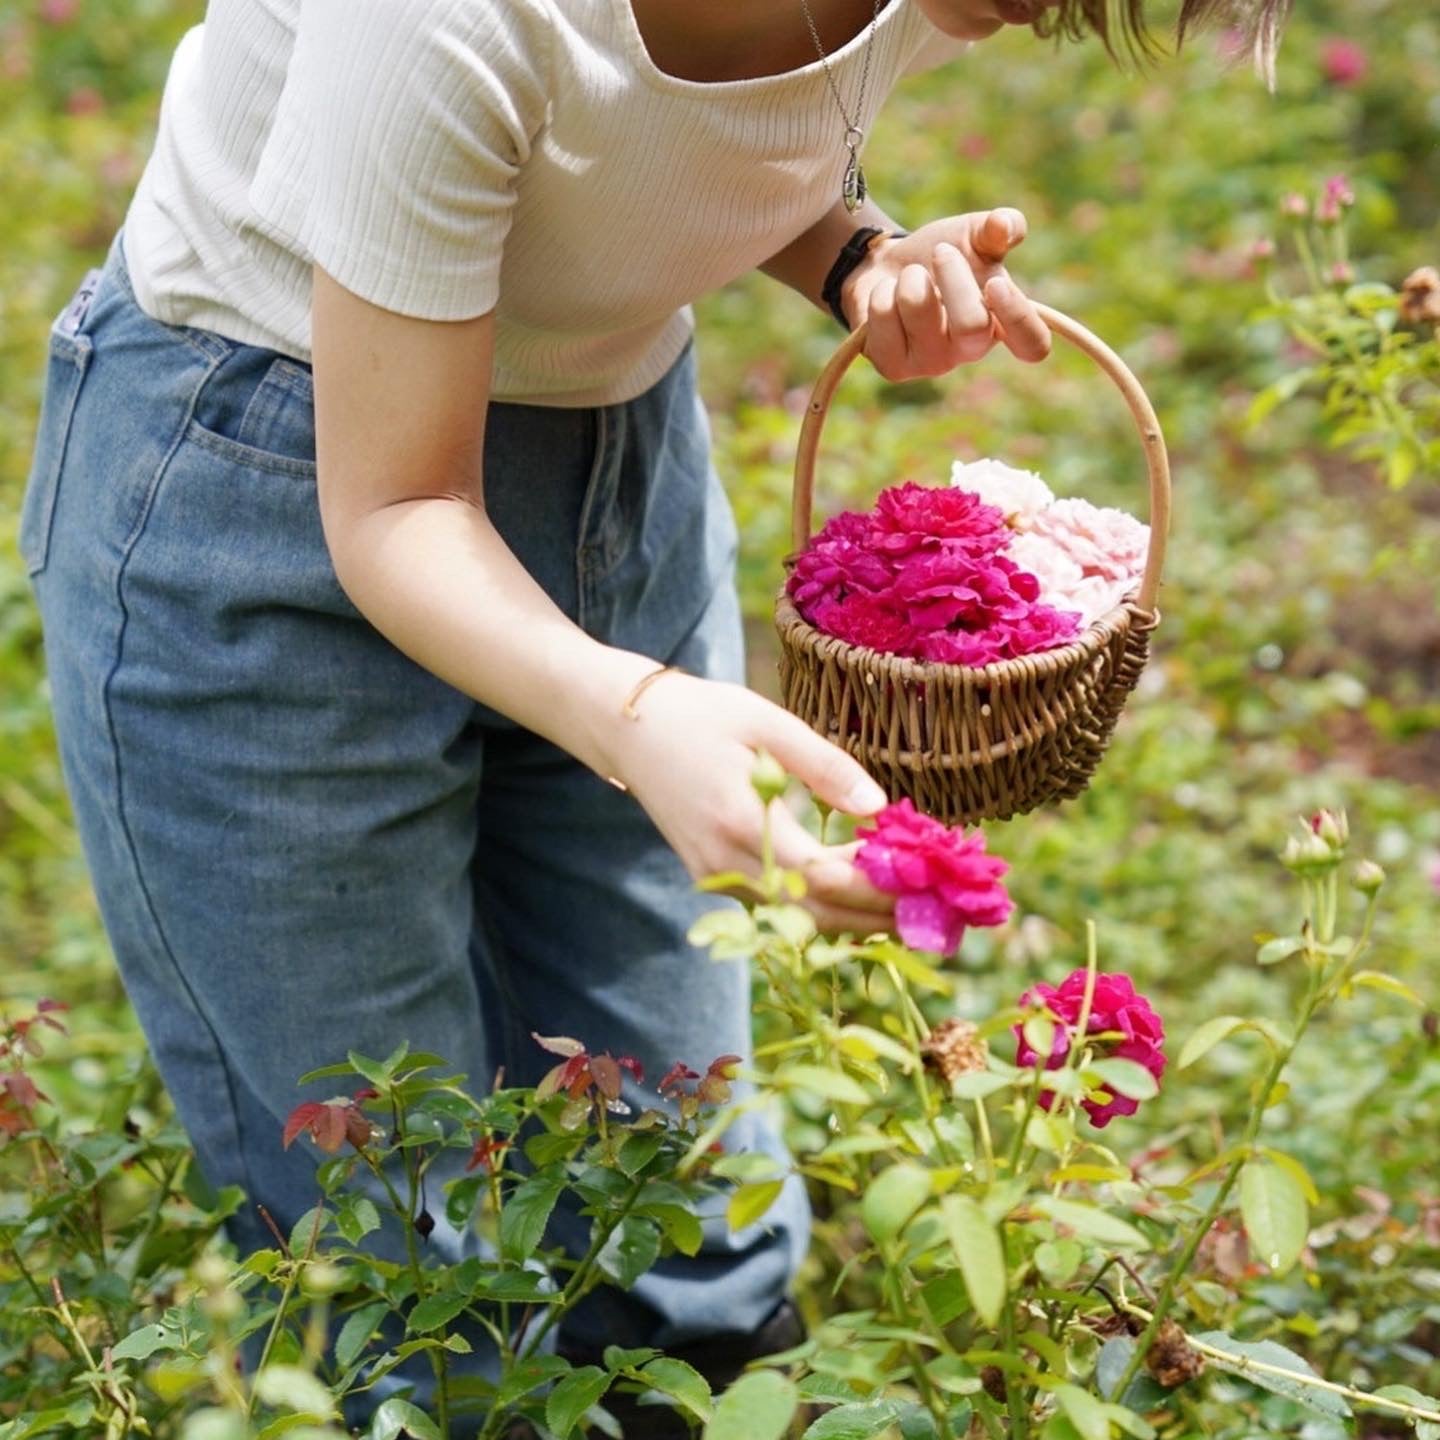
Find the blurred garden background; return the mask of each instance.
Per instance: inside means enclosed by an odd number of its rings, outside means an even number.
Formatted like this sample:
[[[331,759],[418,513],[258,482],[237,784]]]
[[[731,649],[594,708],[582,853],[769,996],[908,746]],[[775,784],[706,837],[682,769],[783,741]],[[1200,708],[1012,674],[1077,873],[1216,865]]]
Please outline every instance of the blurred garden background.
[[[1321,390],[1298,383],[1316,359],[1271,300],[1311,290],[1293,238],[1333,245],[1337,234],[1281,214],[1287,195],[1315,205],[1329,176],[1348,178],[1346,273],[1323,261],[1322,290],[1399,285],[1418,267],[1440,264],[1440,16],[1433,0],[1298,0],[1273,93],[1228,57],[1225,33],[1204,34],[1147,69],[1114,65],[1097,45],[1055,45],[1006,34],[944,70],[907,83],[867,145],[866,172],[879,201],[903,224],[1003,203],[1024,209],[1031,233],[1011,268],[1035,296],[1080,318],[1122,352],[1153,395],[1174,456],[1176,512],[1156,655],[1091,791],[1062,809],[988,827],[990,848],[1010,860],[1017,915],[1005,928],[966,941],[957,1008],[979,1018],[1025,985],[1080,964],[1086,918],[1097,921],[1104,965],[1131,972],[1162,1009],[1177,1040],[1210,1015],[1286,1012],[1287,982],[1255,964],[1256,938],[1285,930],[1294,902],[1273,859],[1300,813],[1345,808],[1361,848],[1388,872],[1376,954],[1422,1003],[1377,990],[1320,1025],[1267,1116],[1318,1185],[1310,1249],[1285,1277],[1254,1276],[1238,1323],[1302,1349],[1322,1372],[1436,1392],[1440,1369],[1440,462],[1423,448],[1338,429]],[[0,9],[0,1016],[50,996],[69,1005],[69,1038],[55,1037],[36,1076],[67,1128],[119,1135],[162,1123],[166,1108],[109,958],[67,808],[48,718],[40,629],[14,542],[50,321],[114,235],[146,156],[171,48],[202,8],[193,0],[5,0]],[[1140,510],[1144,467],[1125,409],[1103,379],[1073,354],[1030,369],[1000,355],[944,381],[889,388],[857,366],[830,412],[820,470],[822,510],[861,500],[899,478],[944,483],[952,458],[991,455],[1039,470],[1057,491]],[[699,311],[702,369],[720,466],[740,517],[755,684],[774,689],[769,613],[788,542],[790,463],[807,389],[838,337],[831,323],[757,276],[705,301]],[[1241,1045],[1222,1047],[1204,1082],[1177,1088],[1148,1113],[1152,1146],[1194,1150],[1251,1073]],[[1299,1428],[1303,1415],[1277,1395],[1237,1408],[1233,1431]],[[34,1356],[0,1327],[0,1422]],[[28,1164],[12,1150],[0,1158],[0,1228],[22,1212]],[[1435,428],[1436,367],[1398,402]],[[21,1301],[0,1245],[0,1312]],[[1206,1261],[1245,1270],[1243,1252]]]

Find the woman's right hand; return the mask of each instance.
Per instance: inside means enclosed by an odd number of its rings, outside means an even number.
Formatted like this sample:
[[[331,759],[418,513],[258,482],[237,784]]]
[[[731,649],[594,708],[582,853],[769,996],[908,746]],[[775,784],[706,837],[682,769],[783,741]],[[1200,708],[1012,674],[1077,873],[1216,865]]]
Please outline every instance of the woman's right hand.
[[[694,878],[735,871],[758,877],[762,868],[762,834],[766,810],[750,779],[759,753],[764,750],[828,806],[853,816],[872,816],[886,804],[885,793],[854,759],[788,712],[744,687],[674,672],[663,675],[638,698],[635,719],[621,714],[605,739],[608,772],[623,783],[649,814]],[[858,845],[826,846],[811,835],[780,800],[770,805],[769,816],[775,860],[782,868],[801,872],[808,886],[804,902],[823,931],[864,934],[893,928],[894,897],[874,888],[853,863]]]

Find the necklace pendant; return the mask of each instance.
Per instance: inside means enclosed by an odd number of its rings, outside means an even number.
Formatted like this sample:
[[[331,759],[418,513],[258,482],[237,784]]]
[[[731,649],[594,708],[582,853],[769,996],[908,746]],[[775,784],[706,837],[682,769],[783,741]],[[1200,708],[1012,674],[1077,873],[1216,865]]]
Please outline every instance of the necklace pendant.
[[[854,213],[865,200],[867,193],[867,186],[863,170],[859,161],[858,152],[852,149],[844,173],[842,184],[842,199],[848,212]]]

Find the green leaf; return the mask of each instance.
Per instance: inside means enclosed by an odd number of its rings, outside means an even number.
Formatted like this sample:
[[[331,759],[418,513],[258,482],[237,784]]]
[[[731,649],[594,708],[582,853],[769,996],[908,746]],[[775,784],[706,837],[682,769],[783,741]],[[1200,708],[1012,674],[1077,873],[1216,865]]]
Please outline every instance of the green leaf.
[[[309,1371],[295,1365],[269,1364],[255,1374],[254,1393],[265,1404],[324,1419],[335,1418],[338,1414],[334,1397],[329,1389]]]
[[[1252,1030],[1262,1035],[1274,1050],[1286,1043],[1277,1028],[1270,1021],[1223,1014],[1208,1020],[1193,1033],[1182,1048],[1177,1063],[1177,1069],[1184,1069],[1196,1062],[1218,1043],[1237,1030]]]
[[[754,1184],[743,1185],[737,1188],[730,1198],[727,1208],[727,1221],[732,1231],[739,1231],[756,1222],[768,1211],[781,1194],[784,1182],[778,1180]]]
[[[1281,936],[1270,939],[1259,946],[1256,962],[1263,966],[1276,964],[1303,950],[1307,944],[1303,936]]]
[[[1313,1206],[1318,1206],[1320,1202],[1318,1191],[1310,1174],[1300,1162],[1281,1151],[1266,1146],[1261,1153],[1290,1173],[1299,1185],[1307,1201]]]
[[[680,1253],[692,1257],[698,1253],[703,1243],[704,1236],[703,1227],[695,1214],[683,1206],[664,1204],[637,1207],[635,1213],[653,1218],[660,1226],[666,1238]]]
[[[563,1187],[560,1179],[542,1173],[527,1178],[504,1200],[500,1220],[500,1246],[505,1257],[514,1260],[530,1259],[539,1243]]]
[[[896,1237],[929,1196],[931,1184],[930,1172],[911,1162],[900,1162],[882,1172],[870,1184],[861,1203],[861,1216],[866,1229],[877,1242],[884,1243]]]
[[[868,1440],[891,1427],[902,1407],[899,1401],[883,1400],[846,1404],[829,1411],[814,1422],[804,1431],[804,1440]]]
[[[1398,996],[1418,1008],[1425,1009],[1425,1002],[1413,989],[1397,978],[1384,973],[1371,970],[1360,970],[1349,977],[1346,983],[1351,987],[1359,986],[1376,989]]]
[[[1057,1387],[1055,1393],[1060,1407],[1068,1417],[1083,1440],[1109,1440],[1111,1424],[1106,1405],[1088,1392],[1073,1384],[1065,1383]]]
[[[348,1368],[363,1352],[375,1331],[390,1308],[386,1302],[376,1302],[357,1309],[349,1315],[342,1326],[335,1343],[335,1356],[341,1368]]]
[[[702,1422],[710,1420],[712,1412],[712,1396],[709,1381],[690,1365],[677,1359],[662,1356],[648,1363],[638,1372],[641,1378],[654,1389],[677,1401],[680,1407],[688,1411]]]
[[[795,1386],[780,1373],[762,1370],[744,1375],[724,1393],[703,1433],[703,1440],[781,1440],[799,1403]]]
[[[1376,1398],[1389,1398],[1419,1408],[1440,1414],[1440,1401],[1409,1386],[1401,1384],[1391,1384],[1372,1392]],[[1417,1440],[1440,1440],[1440,1422],[1406,1417],[1411,1419]]]
[[[1091,1075],[1098,1076],[1107,1090],[1126,1098],[1142,1101],[1154,1098],[1159,1092],[1159,1085],[1153,1074],[1138,1062],[1120,1057],[1097,1060],[1084,1068],[1084,1076],[1088,1079]]]
[[[950,1244],[961,1270],[974,1309],[986,1324],[993,1327],[999,1322],[1007,1289],[1007,1271],[1003,1245],[998,1228],[990,1222],[978,1204],[970,1197],[951,1194],[941,1200],[941,1210]]]
[[[661,1242],[659,1227],[651,1220],[633,1215],[627,1215],[609,1238],[597,1258],[598,1267],[620,1288],[628,1290],[653,1266],[659,1257]]]
[[[1149,1248],[1149,1242],[1139,1230],[1128,1222],[1090,1205],[1079,1202],[1051,1197],[1042,1197],[1035,1202],[1034,1208],[1041,1213],[1079,1233],[1106,1245],[1140,1249]]]
[[[352,1244],[358,1245],[364,1236],[380,1228],[382,1220],[374,1203],[365,1196],[353,1195],[346,1197],[336,1215],[336,1227],[342,1236]]]
[[[465,1309],[471,1298],[466,1292],[449,1291],[430,1296],[416,1304],[408,1318],[408,1329],[410,1333],[424,1334],[445,1326]]]
[[[1240,1375],[1256,1386],[1297,1401],[1324,1414],[1335,1416],[1349,1416],[1351,1412],[1346,1400],[1332,1392],[1307,1385],[1305,1381],[1319,1378],[1303,1358],[1273,1341],[1248,1342],[1237,1340],[1223,1332],[1206,1332],[1192,1336],[1194,1340],[1222,1353],[1219,1357],[1207,1354],[1207,1364]],[[1250,1365],[1254,1360],[1284,1371],[1293,1372],[1295,1378],[1254,1370]]]
[[[178,1339],[175,1333],[158,1324],[150,1324],[131,1332],[111,1349],[112,1360],[142,1360],[159,1351],[179,1348]]]
[[[505,1405],[513,1402],[568,1373],[571,1369],[569,1362],[557,1355],[550,1354],[530,1357],[515,1364],[504,1374],[496,1394],[497,1405]]]
[[[666,1139],[662,1131],[648,1134],[638,1134],[629,1136],[620,1147],[617,1158],[620,1169],[628,1176],[634,1177],[655,1157]]]
[[[952,1098],[968,1100],[980,1100],[1009,1087],[1015,1083],[1013,1077],[987,1072],[976,1071],[959,1075],[949,1083]]]
[[[390,1084],[393,1077],[393,1069],[385,1062],[374,1060],[350,1049],[346,1054],[351,1069],[367,1080],[374,1086],[382,1089]]]
[[[556,1435],[556,1440],[567,1440],[576,1425],[592,1407],[602,1399],[613,1377],[604,1370],[592,1365],[577,1369],[556,1384],[546,1401],[546,1427]]]
[[[774,1084],[783,1089],[801,1088],[838,1103],[869,1105],[870,1097],[861,1085],[849,1075],[837,1069],[808,1064],[788,1066],[776,1074]]]
[[[1299,1257],[1308,1236],[1308,1205],[1301,1184],[1289,1169],[1264,1160],[1250,1160],[1242,1168],[1240,1180],[1240,1207],[1250,1242],[1259,1259],[1278,1275],[1288,1271]]]
[[[441,1440],[441,1434],[436,1423],[422,1410],[404,1399],[392,1398],[382,1403],[373,1416],[368,1440],[397,1440],[407,1432],[411,1440]]]

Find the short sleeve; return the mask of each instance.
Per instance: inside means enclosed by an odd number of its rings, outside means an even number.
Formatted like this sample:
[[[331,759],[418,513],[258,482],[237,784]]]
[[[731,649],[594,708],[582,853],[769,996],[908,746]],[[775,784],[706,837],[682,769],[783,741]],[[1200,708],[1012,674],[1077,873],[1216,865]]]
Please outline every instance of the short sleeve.
[[[325,269],[342,285],[382,308],[423,319],[460,320],[484,314],[497,304],[501,256],[515,201],[515,182],[547,113],[549,28],[538,5],[518,0],[300,0],[298,28],[277,112],[248,196],[260,227]]]

